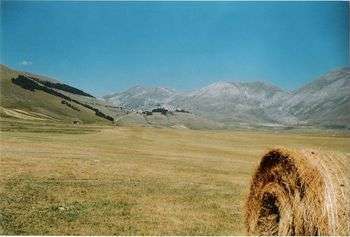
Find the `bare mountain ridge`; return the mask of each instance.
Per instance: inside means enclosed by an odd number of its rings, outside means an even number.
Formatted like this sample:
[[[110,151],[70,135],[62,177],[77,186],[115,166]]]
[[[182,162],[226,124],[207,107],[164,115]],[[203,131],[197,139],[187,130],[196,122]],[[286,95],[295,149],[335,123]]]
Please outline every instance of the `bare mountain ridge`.
[[[350,67],[332,71],[299,89],[295,92],[285,101],[280,105],[280,109],[286,110],[291,114],[308,123],[330,125],[337,125],[341,126],[350,124]]]
[[[293,92],[285,91],[275,86],[262,82],[237,82],[221,81],[200,89],[189,92],[179,92],[169,89],[161,87],[148,88],[138,86],[123,92],[103,97],[105,100],[115,104],[138,110],[148,110],[156,107],[177,108],[188,110],[195,114],[223,123],[254,124],[310,125],[331,126],[347,126],[350,122],[350,67],[344,68],[332,71],[297,90]]]
[[[172,90],[162,87],[158,87],[150,88],[139,86],[135,86],[123,92],[105,96],[103,98],[107,101],[119,106],[135,110],[145,110],[154,108],[162,106],[173,100],[172,99],[179,94]]]
[[[200,89],[188,92],[179,92],[161,87],[162,88],[147,88],[138,86],[138,90],[135,94],[135,87],[131,88],[127,91],[104,97],[105,100],[116,105],[138,110],[150,110],[157,107],[162,107],[170,109],[184,109],[190,111],[195,114],[220,122],[227,123],[268,123],[275,122],[263,113],[262,109],[279,101],[280,98],[289,94],[277,87],[260,82],[231,82],[221,81]],[[166,92],[160,94],[159,91]]]

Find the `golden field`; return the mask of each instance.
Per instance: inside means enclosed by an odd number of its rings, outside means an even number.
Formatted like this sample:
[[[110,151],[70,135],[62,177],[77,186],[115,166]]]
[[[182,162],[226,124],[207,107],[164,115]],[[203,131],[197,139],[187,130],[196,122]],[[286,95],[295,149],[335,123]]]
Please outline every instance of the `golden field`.
[[[6,124],[7,128],[1,132],[0,189],[0,234],[31,234],[120,235],[230,235],[245,234],[244,217],[244,206],[252,175],[262,156],[268,149],[281,146],[295,148],[312,148],[322,150],[350,153],[350,135],[343,134],[288,132],[256,131],[199,131],[183,129],[103,126],[98,127],[55,125],[31,127],[25,124],[17,130],[14,125]]]

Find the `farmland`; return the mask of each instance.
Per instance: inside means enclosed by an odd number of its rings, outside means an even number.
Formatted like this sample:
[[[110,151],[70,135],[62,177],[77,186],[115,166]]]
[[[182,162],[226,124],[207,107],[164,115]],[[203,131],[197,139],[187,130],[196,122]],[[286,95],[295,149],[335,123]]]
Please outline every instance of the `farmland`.
[[[321,132],[283,131],[200,131],[185,129],[130,127],[79,125],[75,126],[55,123],[20,123],[2,120],[0,151],[0,234],[28,234],[123,235],[230,235],[245,234],[244,217],[244,206],[252,175],[262,155],[270,148],[277,147],[305,148],[350,153],[350,135]]]

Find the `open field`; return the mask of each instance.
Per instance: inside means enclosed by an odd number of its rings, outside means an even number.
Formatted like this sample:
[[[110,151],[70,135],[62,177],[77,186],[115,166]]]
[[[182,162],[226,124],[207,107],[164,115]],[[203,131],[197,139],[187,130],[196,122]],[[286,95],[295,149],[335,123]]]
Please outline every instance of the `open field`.
[[[243,210],[252,174],[263,154],[270,148],[278,146],[285,146],[293,148],[313,148],[323,150],[350,153],[350,136],[343,134],[334,135],[317,133],[307,134],[287,132],[282,133],[242,131],[198,131],[183,129],[171,129],[131,127],[97,127],[54,125],[41,126],[30,124],[22,124],[18,129],[16,123],[6,122],[1,132],[0,189],[0,234],[28,234],[141,235],[228,235],[245,234]]]

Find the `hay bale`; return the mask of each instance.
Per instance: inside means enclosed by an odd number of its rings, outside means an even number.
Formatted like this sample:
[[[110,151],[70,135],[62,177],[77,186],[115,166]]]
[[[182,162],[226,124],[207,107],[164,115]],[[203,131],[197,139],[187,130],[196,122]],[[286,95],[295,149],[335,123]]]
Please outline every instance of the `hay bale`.
[[[349,169],[350,158],[348,155],[336,153],[323,153],[316,151],[311,151],[303,150],[299,151],[280,148],[282,149],[274,149],[264,155],[253,177],[248,198],[246,204],[246,225],[248,234],[253,235],[350,235],[350,200],[349,185],[350,167]]]

